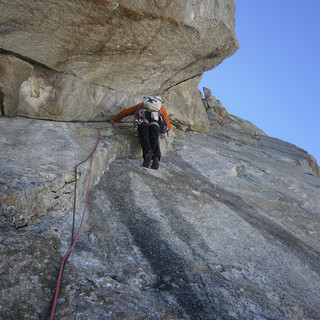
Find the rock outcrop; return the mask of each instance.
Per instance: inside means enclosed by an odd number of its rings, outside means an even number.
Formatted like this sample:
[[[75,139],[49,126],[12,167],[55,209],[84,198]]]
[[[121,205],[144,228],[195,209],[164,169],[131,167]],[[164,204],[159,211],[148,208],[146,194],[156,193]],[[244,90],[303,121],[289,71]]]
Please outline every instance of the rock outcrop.
[[[205,107],[207,111],[207,114],[209,121],[216,121],[222,124],[225,119],[230,119],[230,117],[226,109],[222,105],[222,103],[213,96],[210,89],[206,88],[202,88],[204,89],[204,96],[205,96],[203,100]]]
[[[105,121],[118,112],[120,107],[127,106],[137,102],[144,95],[155,93],[161,94],[167,90],[174,92],[177,85],[178,96],[185,98],[179,103],[186,105],[192,98],[192,92],[187,91],[182,94],[180,84],[201,74],[205,71],[213,68],[237,50],[238,44],[235,32],[234,17],[235,8],[232,0],[181,1],[177,0],[152,1],[144,0],[137,1],[79,0],[48,1],[34,0],[25,2],[22,6],[20,0],[0,1],[0,91],[4,93],[4,104],[3,113],[7,115],[21,115],[36,118],[65,121]],[[183,126],[196,128],[201,131],[208,131],[208,123],[194,124],[194,109],[189,114],[185,113],[178,123],[184,122]]]
[[[198,132],[208,133],[210,130],[210,123],[205,109],[201,100],[201,95],[197,87],[202,77],[198,76],[165,91],[163,95],[166,102],[167,108],[170,115],[170,118],[177,128],[184,131],[187,130],[200,131]]]
[[[128,156],[132,158],[141,158],[142,154],[138,137],[134,137],[132,123],[127,123],[128,127],[111,127],[110,123],[74,123],[42,121],[31,119],[0,118],[1,165],[0,190],[1,208],[0,223],[21,227],[39,222],[41,217],[54,210],[59,215],[65,215],[73,206],[72,202],[75,176],[74,169],[77,164],[88,157],[97,141],[99,127],[107,126],[110,127],[102,130],[98,148],[95,153],[95,165],[91,179],[91,185],[97,184],[111,163],[117,158],[124,156]],[[89,173],[90,162],[88,161],[78,167],[78,183],[77,196],[80,202],[86,197],[86,183]],[[174,135],[171,131],[170,136],[160,140],[161,152],[165,156],[170,148]]]
[[[72,226],[77,230],[85,211],[83,229],[65,267],[55,315],[60,320],[143,319],[281,319],[320,319],[320,170],[316,160],[305,151],[291,144],[268,136],[254,125],[229,113],[207,88],[203,99],[197,88],[202,72],[216,66],[238,48],[234,27],[234,4],[232,0],[146,0],[128,1],[90,0],[32,1],[0,0],[0,252],[0,319],[47,319],[62,258],[74,237]],[[161,93],[175,129],[162,143],[163,155],[159,171],[141,167],[141,151],[139,141],[129,126],[114,127],[105,122],[123,107],[135,104],[144,94]],[[101,135],[91,166],[89,156],[97,143],[98,129]],[[91,191],[85,206],[88,184]],[[86,159],[78,168],[76,177],[74,167]],[[77,200],[73,216],[75,193]]]
[[[211,121],[209,134],[176,131],[172,149],[163,159],[159,170],[145,169],[136,157],[139,153],[138,142],[129,128],[109,128],[104,130],[94,159],[92,185],[85,221],[79,240],[68,260],[60,290],[56,314],[57,319],[254,319],[316,319],[320,317],[320,234],[319,198],[320,180],[316,175],[319,168],[311,156],[296,146],[267,136],[252,124],[228,113],[222,124],[215,120]],[[12,119],[0,118],[1,138],[1,215],[0,242],[2,258],[0,264],[0,319],[43,319],[49,309],[61,258],[70,246],[74,181],[73,166],[87,156],[96,142],[97,124],[60,123],[27,119]],[[78,198],[84,199],[89,167],[88,163],[80,169]],[[76,225],[78,227],[84,207],[82,201],[76,211]],[[19,229],[10,228],[15,224]]]

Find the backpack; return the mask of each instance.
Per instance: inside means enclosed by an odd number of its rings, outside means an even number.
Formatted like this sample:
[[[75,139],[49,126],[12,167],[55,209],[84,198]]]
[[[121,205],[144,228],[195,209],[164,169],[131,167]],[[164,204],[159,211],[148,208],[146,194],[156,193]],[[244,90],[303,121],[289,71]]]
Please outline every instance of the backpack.
[[[141,108],[136,111],[134,115],[134,128],[135,126],[134,132],[136,136],[138,132],[138,126],[146,119],[150,117],[150,113],[152,112],[145,108]],[[160,130],[160,134],[163,134],[167,132],[168,131],[168,127],[165,122],[161,114],[158,115],[158,120],[156,121],[159,125]],[[150,122],[148,121],[147,121],[148,123]],[[151,111],[154,112],[156,111]]]
[[[160,110],[161,106],[161,101],[152,96],[147,96],[143,98],[143,108],[146,109],[151,112],[158,111]]]

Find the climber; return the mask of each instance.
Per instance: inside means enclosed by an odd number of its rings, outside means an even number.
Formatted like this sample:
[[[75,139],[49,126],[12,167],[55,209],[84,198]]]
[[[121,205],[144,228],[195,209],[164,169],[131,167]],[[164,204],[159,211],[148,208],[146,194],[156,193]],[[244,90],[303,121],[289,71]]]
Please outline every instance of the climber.
[[[123,110],[111,121],[114,123],[118,122],[125,117],[131,115],[135,114],[135,123],[137,123],[144,160],[142,166],[148,168],[153,160],[151,168],[154,169],[158,169],[161,156],[159,141],[159,134],[162,127],[166,128],[162,131],[168,131],[172,129],[167,112],[163,106],[161,97],[156,95],[144,97],[142,102],[132,107]]]

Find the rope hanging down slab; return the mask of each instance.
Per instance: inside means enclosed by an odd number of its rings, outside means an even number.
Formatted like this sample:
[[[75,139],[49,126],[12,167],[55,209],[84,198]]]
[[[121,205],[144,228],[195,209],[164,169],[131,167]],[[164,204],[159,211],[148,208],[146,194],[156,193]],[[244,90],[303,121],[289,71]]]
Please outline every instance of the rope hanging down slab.
[[[71,244],[69,249],[63,258],[61,263],[58,277],[56,287],[53,298],[51,308],[50,316],[49,320],[53,320],[56,306],[60,287],[61,282],[63,273],[67,259],[77,242],[83,225],[87,207],[91,181],[93,164],[94,154],[97,149],[100,139],[102,130],[113,127],[128,127],[133,125],[123,124],[114,124],[109,126],[105,126],[97,128],[99,130],[97,139],[94,147],[91,153],[87,158],[76,165],[74,170],[75,174],[74,202],[73,211],[73,219],[71,240]],[[76,236],[74,239],[75,217],[76,202],[77,180],[77,171],[79,166],[89,160],[91,159],[90,167],[90,171],[88,181],[85,204],[80,225]]]

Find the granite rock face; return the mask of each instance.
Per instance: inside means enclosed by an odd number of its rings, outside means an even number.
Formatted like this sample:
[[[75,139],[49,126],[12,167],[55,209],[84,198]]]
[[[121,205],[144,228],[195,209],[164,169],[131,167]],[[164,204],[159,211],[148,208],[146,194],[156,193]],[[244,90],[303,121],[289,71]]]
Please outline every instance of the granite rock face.
[[[230,116],[227,111],[222,105],[222,103],[213,96],[210,89],[206,88],[203,88],[204,92],[204,96],[205,96],[203,100],[204,105],[207,111],[207,116],[209,120],[210,121],[214,122],[215,121],[219,122],[221,124],[223,123],[225,119],[230,119]]]
[[[28,79],[29,76],[33,69],[32,65],[22,60],[10,55],[4,55],[0,54],[0,94],[2,95],[1,102],[1,115],[14,116],[16,113],[17,108],[19,104],[19,95],[21,84]]]
[[[62,257],[71,246],[73,221],[77,231],[84,213],[84,223],[77,243],[68,259],[61,284],[54,318],[63,320],[140,319],[282,319],[320,319],[320,170],[316,160],[305,151],[291,144],[268,136],[254,125],[229,113],[207,88],[203,100],[197,88],[202,72],[214,68],[238,48],[234,27],[234,3],[230,0],[155,0],[120,1],[98,0],[26,1],[0,0],[0,277],[0,319],[47,319]],[[121,109],[139,102],[142,96],[151,93],[161,94],[176,131],[161,142],[163,154],[159,170],[142,168],[139,140],[134,136],[130,121],[116,127],[104,122]],[[85,204],[88,185],[91,191]],[[75,166],[86,159],[78,168],[75,176]],[[93,161],[91,166],[90,155],[94,149]],[[77,200],[73,217],[75,194]]]
[[[77,120],[84,121],[109,119],[122,108],[138,103],[142,96],[155,93],[160,94],[187,80],[215,67],[237,50],[238,44],[235,32],[234,14],[235,9],[233,0],[180,1],[176,0],[152,1],[143,0],[139,1],[75,0],[52,1],[34,0],[27,2],[0,0],[0,91],[4,93],[4,114],[9,115],[23,115],[35,118],[66,121]],[[3,61],[14,57],[18,61],[3,72]],[[14,82],[21,85],[9,89],[8,74],[12,75],[18,73],[14,78]],[[18,74],[22,63],[27,63],[28,74]],[[208,125],[201,122],[196,126],[202,131],[208,131]],[[190,126],[194,120],[192,110],[185,125]],[[186,101],[191,99],[192,91]]]
[[[81,124],[42,121],[29,119],[22,119],[0,118],[1,142],[1,202],[2,212],[1,221],[19,227],[39,221],[39,217],[46,215],[50,211],[57,209],[62,216],[72,208],[75,173],[73,168],[90,154],[96,142],[98,132],[97,128],[107,123]],[[140,157],[139,140],[133,136],[132,128],[122,128],[121,135],[117,132],[117,128],[112,129],[105,129],[102,133],[101,141],[95,155],[95,164],[94,173],[91,181],[92,185],[96,184],[107,169],[109,164],[116,158],[124,154],[134,157]],[[78,177],[79,181],[78,196],[80,200],[84,198],[86,191],[84,185],[88,177],[90,163],[84,163],[79,169]],[[107,139],[110,134],[113,139]]]
[[[201,100],[201,95],[197,87],[197,86],[201,79],[201,75],[182,83],[169,89],[164,92],[163,96],[165,100],[167,107],[170,118],[177,128],[184,131],[187,130],[200,131],[198,132],[208,133],[210,130],[210,122],[205,108]]]
[[[252,124],[233,115],[221,122],[211,121],[208,135],[176,130],[171,152],[162,158],[159,170],[146,169],[141,166],[137,139],[133,137],[131,127],[103,129],[101,140],[94,157],[92,185],[84,224],[78,241],[67,262],[60,291],[56,312],[57,319],[264,319],[316,319],[320,317],[320,227],[319,202],[320,178],[317,174],[319,168],[314,158],[298,147],[266,135]],[[98,124],[60,123],[34,120],[1,118],[1,143],[6,147],[1,149],[1,215],[0,244],[2,257],[0,265],[0,319],[44,319],[49,309],[60,262],[70,245],[74,183],[73,166],[88,156],[95,144]],[[82,216],[90,164],[84,164],[80,171],[78,197],[75,222],[76,232]]]
[[[97,141],[99,128],[103,127],[97,149],[94,155],[94,166],[91,181],[91,186],[97,184],[109,166],[115,159],[124,155],[133,158],[142,158],[142,153],[138,137],[134,136],[132,123],[121,124],[126,127],[119,127],[113,126],[109,123],[75,123],[42,121],[31,119],[0,118],[1,167],[0,186],[1,211],[0,222],[17,227],[21,227],[38,222],[41,217],[54,210],[60,216],[65,214],[72,208],[75,176],[74,168],[90,155]],[[86,197],[86,183],[88,179],[90,168],[90,160],[78,166],[77,196],[80,202]],[[165,156],[170,150],[174,134],[171,130],[170,136],[160,139],[161,152]]]

